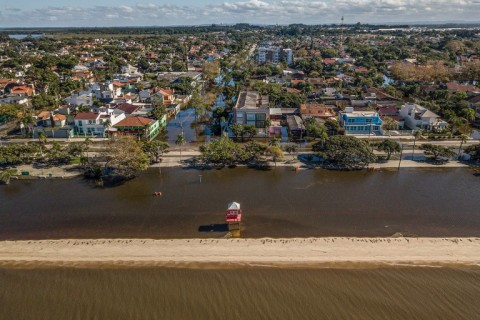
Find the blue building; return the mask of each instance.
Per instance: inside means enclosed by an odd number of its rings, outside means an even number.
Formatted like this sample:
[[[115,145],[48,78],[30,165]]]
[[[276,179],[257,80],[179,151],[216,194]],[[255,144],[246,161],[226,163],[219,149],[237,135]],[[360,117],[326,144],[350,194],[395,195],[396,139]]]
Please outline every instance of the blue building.
[[[340,124],[344,127],[346,134],[381,134],[382,121],[377,112],[373,111],[353,111],[353,107],[347,107],[344,112],[340,112]]]

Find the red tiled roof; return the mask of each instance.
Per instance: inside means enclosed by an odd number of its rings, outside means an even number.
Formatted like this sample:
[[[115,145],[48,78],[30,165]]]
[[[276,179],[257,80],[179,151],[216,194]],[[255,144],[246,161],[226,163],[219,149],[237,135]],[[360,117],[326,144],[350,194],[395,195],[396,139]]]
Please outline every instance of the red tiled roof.
[[[453,91],[467,92],[468,91],[472,92],[479,91],[480,89],[479,89],[472,85],[464,85],[454,82],[450,82],[445,85],[447,85],[447,89]]]
[[[379,115],[382,116],[398,115],[399,113],[398,109],[394,106],[385,106],[383,107],[379,107],[378,110]]]
[[[81,112],[77,114],[74,119],[77,120],[96,120],[99,116],[99,114],[98,113],[88,112]]]
[[[113,126],[116,127],[137,127],[146,126],[155,121],[153,120],[148,118],[142,117],[128,117],[126,118],[115,125]]]
[[[128,114],[132,114],[133,113],[139,109],[140,109],[140,106],[136,106],[128,103],[123,103],[119,105],[118,104],[116,108],[123,111]]]

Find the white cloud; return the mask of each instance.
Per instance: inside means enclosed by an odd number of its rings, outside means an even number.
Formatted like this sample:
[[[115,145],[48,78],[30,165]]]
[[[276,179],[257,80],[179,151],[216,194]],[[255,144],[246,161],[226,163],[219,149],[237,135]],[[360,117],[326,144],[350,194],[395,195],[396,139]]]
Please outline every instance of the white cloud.
[[[338,23],[341,16],[345,16],[346,23],[355,23],[359,21],[363,23],[439,21],[479,21],[480,0],[315,0],[242,0],[238,1],[227,0],[220,4],[209,4],[190,7],[171,4],[140,3],[129,6],[96,6],[91,8],[77,7],[55,7],[51,6],[40,9],[28,10],[22,10],[14,8],[8,8],[3,13],[0,26],[90,26],[90,21],[96,21],[96,26],[149,25],[173,25],[244,22],[249,23],[274,24],[304,23],[309,24]]]

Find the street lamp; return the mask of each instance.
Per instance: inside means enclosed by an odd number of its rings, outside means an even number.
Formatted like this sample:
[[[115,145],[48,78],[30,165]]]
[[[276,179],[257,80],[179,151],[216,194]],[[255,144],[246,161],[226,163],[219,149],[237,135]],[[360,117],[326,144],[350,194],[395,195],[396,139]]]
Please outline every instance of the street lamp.
[[[400,154],[398,168],[398,172],[400,169],[402,160],[403,152],[403,144],[401,144],[401,139],[400,141]]]

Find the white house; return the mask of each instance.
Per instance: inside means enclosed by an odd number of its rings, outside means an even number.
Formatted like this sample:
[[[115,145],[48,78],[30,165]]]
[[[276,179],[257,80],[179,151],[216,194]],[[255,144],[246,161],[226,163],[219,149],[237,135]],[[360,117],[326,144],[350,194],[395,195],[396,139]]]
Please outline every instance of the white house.
[[[115,86],[111,83],[106,83],[104,84],[93,84],[89,90],[93,93],[98,100],[112,100],[116,98],[122,94],[121,88]]]
[[[93,94],[91,93],[76,93],[69,96],[71,97],[65,98],[65,102],[66,102],[70,105],[80,106],[81,105],[92,106],[93,104]]]
[[[74,124],[75,134],[79,135],[100,136],[104,136],[105,132],[108,128],[113,126],[122,120],[126,118],[125,113],[115,109],[104,109],[99,112],[89,112],[79,113],[75,116],[74,120]],[[108,126],[108,120],[110,123]]]
[[[431,111],[426,108],[416,104],[406,104],[401,107],[400,111],[400,115],[404,118],[406,126],[413,130],[417,129],[421,129],[429,131],[435,131],[444,129],[447,127],[448,123],[440,119],[440,116]]]

